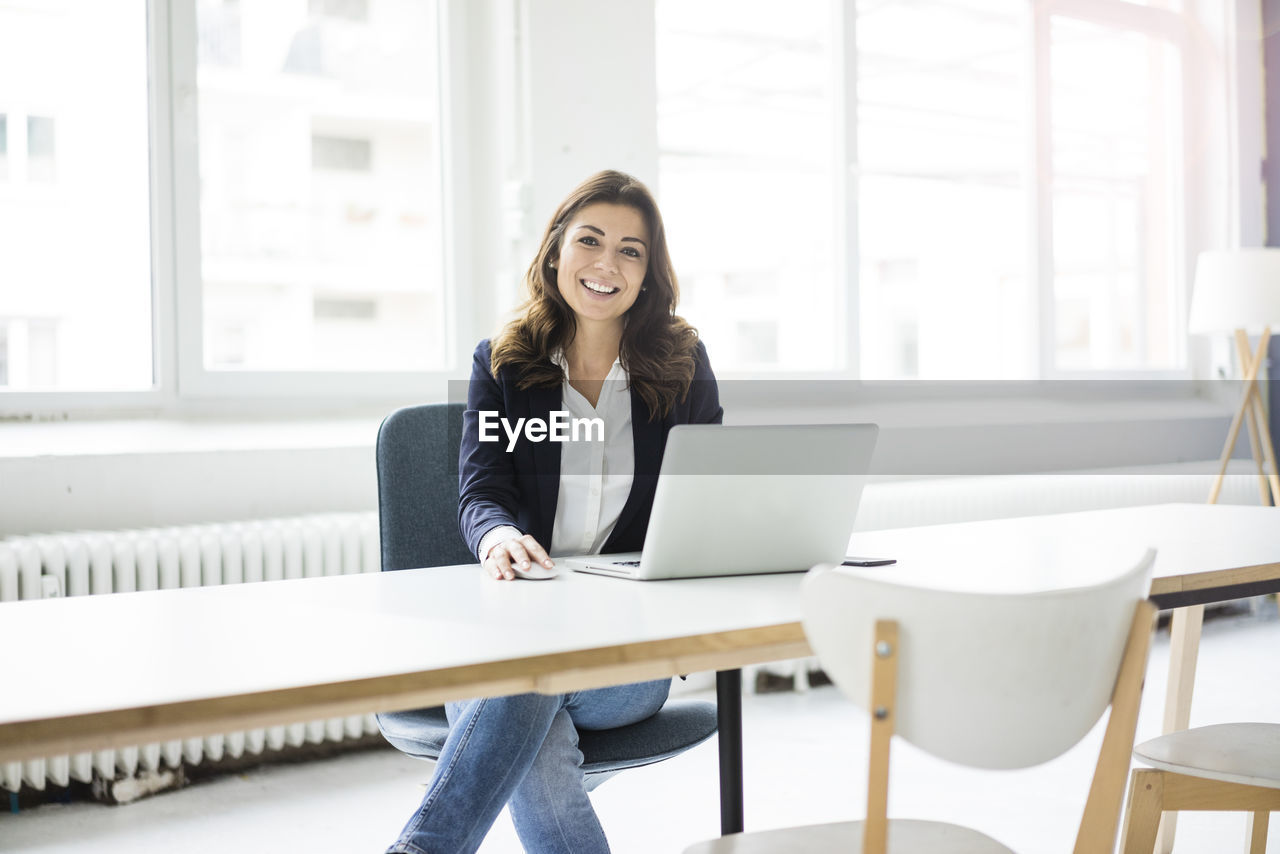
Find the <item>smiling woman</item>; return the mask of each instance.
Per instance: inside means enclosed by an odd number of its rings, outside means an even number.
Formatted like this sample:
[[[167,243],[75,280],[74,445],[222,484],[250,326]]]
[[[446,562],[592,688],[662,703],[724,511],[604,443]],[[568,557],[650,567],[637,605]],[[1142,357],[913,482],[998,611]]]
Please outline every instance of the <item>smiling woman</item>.
[[[693,328],[674,314],[678,291],[667,250],[662,218],[649,191],[633,177],[612,171],[594,175],[570,194],[551,219],[525,281],[529,296],[516,321],[476,348],[463,423],[459,461],[459,516],[464,539],[494,581],[552,575],[552,555],[636,551],[643,545],[667,434],[677,424],[721,422],[723,414],[707,355]],[[667,699],[669,679],[559,695],[520,695],[448,704],[450,732],[422,805],[389,851],[474,851],[505,804],[509,808],[523,847],[532,854],[565,850],[603,854],[610,848],[587,794],[577,729],[612,729],[653,715]],[[559,440],[547,428],[572,416],[574,424],[600,425],[589,441]],[[495,432],[500,423],[508,436],[505,449]]]

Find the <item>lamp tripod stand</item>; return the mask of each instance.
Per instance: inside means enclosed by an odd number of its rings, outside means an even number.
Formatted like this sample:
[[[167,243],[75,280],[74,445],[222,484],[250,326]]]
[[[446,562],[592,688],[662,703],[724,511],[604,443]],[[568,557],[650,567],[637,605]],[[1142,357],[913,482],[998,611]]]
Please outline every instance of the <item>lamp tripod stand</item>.
[[[1253,458],[1257,467],[1262,505],[1280,506],[1280,479],[1266,411],[1257,379],[1265,357],[1270,337],[1270,329],[1263,329],[1256,352],[1250,352],[1247,335],[1244,329],[1236,329],[1235,336],[1237,351],[1245,373],[1242,398],[1229,429],[1227,440],[1220,461],[1220,468],[1211,488],[1208,503],[1217,503],[1228,464],[1238,437],[1242,422],[1247,422]]]

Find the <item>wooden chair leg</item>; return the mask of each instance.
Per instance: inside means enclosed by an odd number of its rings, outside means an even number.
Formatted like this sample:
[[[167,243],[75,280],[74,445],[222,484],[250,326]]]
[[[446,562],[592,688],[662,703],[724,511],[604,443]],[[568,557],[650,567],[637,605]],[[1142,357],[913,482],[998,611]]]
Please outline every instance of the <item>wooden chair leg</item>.
[[[1246,854],[1266,854],[1267,841],[1269,817],[1269,811],[1257,811],[1247,816],[1246,841]]]
[[[1163,788],[1163,772],[1147,769],[1135,769],[1132,773],[1128,800],[1122,834],[1122,854],[1152,854],[1156,844],[1156,837],[1162,812]]]
[[[1143,600],[1136,605],[1124,654],[1111,699],[1111,710],[1079,829],[1073,854],[1091,854],[1115,849],[1125,784],[1133,750],[1137,718],[1150,643],[1156,619],[1156,610],[1150,600]]]
[[[866,817],[863,828],[862,853],[867,854],[886,854],[888,847],[887,799],[888,795],[889,759],[891,740],[896,724],[896,695],[899,636],[899,624],[892,620],[877,620],[875,624],[871,695],[871,736],[869,754]]]
[[[1174,609],[1170,627],[1170,655],[1165,707],[1161,732],[1165,734],[1189,728],[1190,712],[1204,611],[1203,604]],[[1172,851],[1176,829],[1177,812],[1165,812],[1160,822],[1161,828],[1157,840],[1157,854],[1168,854]]]

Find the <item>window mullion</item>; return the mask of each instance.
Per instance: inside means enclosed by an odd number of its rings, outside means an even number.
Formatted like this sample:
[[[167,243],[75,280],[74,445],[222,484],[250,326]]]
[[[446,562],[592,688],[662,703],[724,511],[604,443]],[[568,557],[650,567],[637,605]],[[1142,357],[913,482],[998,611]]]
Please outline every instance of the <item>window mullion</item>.
[[[1032,250],[1030,254],[1031,278],[1035,285],[1031,308],[1034,313],[1038,345],[1037,378],[1050,378],[1054,372],[1055,317],[1053,291],[1052,127],[1050,95],[1049,14],[1044,4],[1032,3],[1031,19],[1032,107],[1031,111],[1033,160],[1031,191]]]
[[[173,315],[176,334],[175,351],[179,395],[201,391],[203,374],[203,336],[200,249],[200,220],[196,53],[197,30],[195,0],[170,0],[168,57],[171,79],[169,114],[172,132],[172,226],[175,311]]]
[[[165,409],[172,408],[176,401],[178,382],[177,334],[175,324],[177,310],[175,252],[174,170],[172,108],[173,86],[170,18],[173,4],[166,2],[148,3],[148,61],[149,71],[150,205],[152,276],[153,380],[155,388],[161,393]]]
[[[836,228],[836,273],[843,286],[843,311],[845,319],[844,354],[844,375],[853,378],[861,377],[860,329],[859,250],[859,189],[858,158],[857,13],[856,4],[832,2],[835,32],[839,34],[835,42],[835,114],[833,125],[836,136],[834,148],[838,181]]]

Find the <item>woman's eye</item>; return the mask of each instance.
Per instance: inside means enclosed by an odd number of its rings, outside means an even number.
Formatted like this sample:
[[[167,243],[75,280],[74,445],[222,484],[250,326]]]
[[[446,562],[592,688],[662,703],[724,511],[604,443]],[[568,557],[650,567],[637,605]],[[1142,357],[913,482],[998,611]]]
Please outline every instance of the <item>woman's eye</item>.
[[[599,244],[596,238],[592,236],[584,236],[579,239],[579,242],[586,245],[594,246]]]
[[[637,258],[637,259],[641,257],[639,251],[633,248],[623,248],[623,253],[633,258]]]

